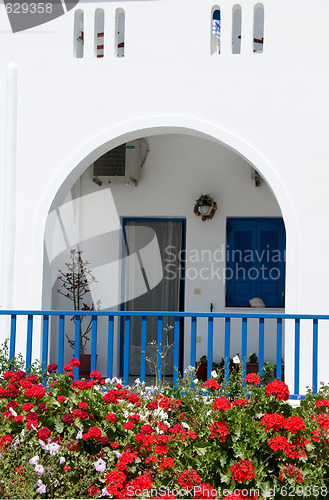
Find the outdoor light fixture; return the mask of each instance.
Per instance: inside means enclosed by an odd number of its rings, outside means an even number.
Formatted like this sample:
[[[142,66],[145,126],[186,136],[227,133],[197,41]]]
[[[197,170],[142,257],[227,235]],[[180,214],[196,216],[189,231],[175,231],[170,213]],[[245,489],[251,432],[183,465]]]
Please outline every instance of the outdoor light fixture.
[[[206,216],[209,215],[212,208],[210,205],[203,203],[203,204],[199,206],[199,211],[202,216]]]

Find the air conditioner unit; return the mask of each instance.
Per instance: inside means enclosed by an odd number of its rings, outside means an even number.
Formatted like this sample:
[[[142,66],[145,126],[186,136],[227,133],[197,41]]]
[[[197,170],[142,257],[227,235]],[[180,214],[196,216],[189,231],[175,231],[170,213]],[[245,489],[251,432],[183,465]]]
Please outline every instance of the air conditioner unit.
[[[96,160],[92,166],[92,177],[94,181],[105,182],[121,182],[128,183],[132,182],[136,185],[140,178],[141,170],[141,143],[138,139],[129,143],[125,143],[109,151]]]

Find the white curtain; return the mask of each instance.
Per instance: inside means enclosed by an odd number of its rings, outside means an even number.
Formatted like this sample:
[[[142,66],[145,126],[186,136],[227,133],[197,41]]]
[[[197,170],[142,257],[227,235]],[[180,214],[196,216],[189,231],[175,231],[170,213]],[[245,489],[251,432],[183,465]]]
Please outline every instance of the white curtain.
[[[181,298],[181,289],[183,266],[181,251],[183,243],[183,222],[169,220],[127,220],[125,224],[126,250],[130,258],[126,259],[127,265],[125,269],[125,290],[124,294],[125,310],[138,311],[179,311]],[[141,344],[141,318],[132,318],[130,338],[130,375],[140,376]],[[163,353],[165,357],[163,361],[163,371],[165,375],[173,376],[173,347],[174,331],[172,327],[175,319],[163,316]],[[152,361],[146,361],[146,375],[154,375],[157,358],[157,317],[147,319],[147,340],[146,357]]]

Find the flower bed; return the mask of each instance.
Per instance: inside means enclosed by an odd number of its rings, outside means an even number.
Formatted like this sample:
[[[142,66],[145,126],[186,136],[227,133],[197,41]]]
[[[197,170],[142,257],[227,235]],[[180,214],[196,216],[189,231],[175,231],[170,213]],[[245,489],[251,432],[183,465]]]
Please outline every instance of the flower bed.
[[[188,369],[178,388],[168,387],[155,387],[148,391],[138,380],[133,388],[126,388],[116,379],[105,381],[97,370],[91,373],[91,381],[73,381],[73,367],[78,365],[78,360],[72,359],[65,367],[66,375],[56,375],[56,365],[49,365],[46,389],[40,382],[40,375],[8,370],[4,373],[0,389],[0,409],[2,421],[0,437],[0,498],[181,498],[221,498],[225,500],[275,498],[294,492],[296,497],[327,496],[329,437],[329,389],[324,385],[316,396],[309,392],[300,408],[294,409],[288,404],[289,390],[285,383],[276,380],[261,389],[258,374],[248,374],[244,385],[239,372],[227,385],[213,372],[213,378],[204,383],[194,380],[194,368]]]

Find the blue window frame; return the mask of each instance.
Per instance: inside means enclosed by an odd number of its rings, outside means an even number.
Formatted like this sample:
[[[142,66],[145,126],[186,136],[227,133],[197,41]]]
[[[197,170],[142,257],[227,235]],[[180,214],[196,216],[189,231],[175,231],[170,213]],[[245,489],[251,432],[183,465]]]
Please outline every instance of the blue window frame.
[[[285,272],[285,251],[286,241],[284,224],[282,218],[228,218],[227,223],[226,281],[226,307],[250,307],[249,300],[255,297],[261,298],[267,307],[284,308]]]

